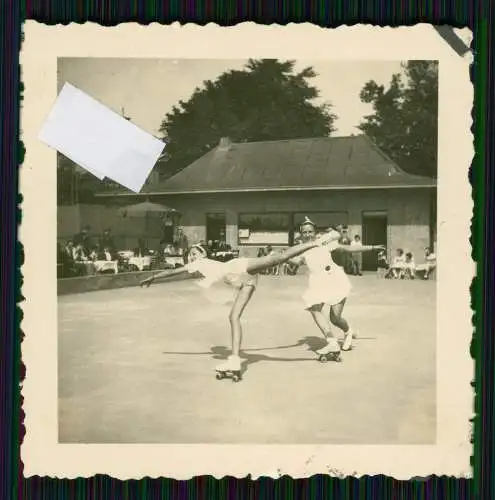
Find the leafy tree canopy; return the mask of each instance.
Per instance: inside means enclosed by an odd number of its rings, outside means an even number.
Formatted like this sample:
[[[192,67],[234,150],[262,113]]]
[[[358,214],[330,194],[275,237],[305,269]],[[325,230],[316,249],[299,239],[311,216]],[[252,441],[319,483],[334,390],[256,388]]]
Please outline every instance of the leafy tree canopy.
[[[166,143],[166,159],[161,165],[162,174],[170,175],[184,168],[216,146],[222,137],[228,137],[235,142],[265,141],[330,135],[334,130],[333,124],[336,117],[331,111],[331,104],[327,103],[317,105],[312,102],[318,96],[318,90],[307,82],[317,75],[312,67],[307,67],[298,73],[294,71],[295,61],[264,60],[250,60],[242,70],[227,71],[214,81],[204,81],[202,88],[196,88],[189,101],[181,101],[166,115],[160,130]]]
[[[366,82],[360,94],[361,101],[373,105],[373,113],[364,117],[358,128],[367,135],[406,172],[436,178],[437,174],[438,95],[438,63],[434,61],[411,60],[403,64],[403,74],[393,74],[388,88],[373,81]]]

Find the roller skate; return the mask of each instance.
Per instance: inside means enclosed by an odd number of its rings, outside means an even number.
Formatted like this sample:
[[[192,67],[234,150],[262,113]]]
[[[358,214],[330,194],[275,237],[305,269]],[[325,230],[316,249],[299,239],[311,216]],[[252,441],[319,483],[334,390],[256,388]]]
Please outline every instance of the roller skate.
[[[326,346],[315,352],[319,355],[318,360],[323,363],[329,361],[342,362],[341,355],[341,349],[336,339],[330,337]]]
[[[231,378],[233,382],[238,382],[242,379],[241,370],[241,359],[237,356],[232,355],[228,358],[226,362],[219,365],[215,368],[216,374],[216,379],[221,380],[225,378]]]

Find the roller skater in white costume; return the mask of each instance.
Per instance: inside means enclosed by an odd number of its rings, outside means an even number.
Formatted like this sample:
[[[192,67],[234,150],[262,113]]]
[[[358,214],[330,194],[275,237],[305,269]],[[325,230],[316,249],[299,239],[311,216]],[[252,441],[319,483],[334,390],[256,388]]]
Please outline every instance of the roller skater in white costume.
[[[233,305],[229,315],[232,338],[232,354],[226,362],[216,367],[217,378],[232,377],[235,382],[241,379],[241,360],[239,356],[242,337],[241,317],[254,292],[257,285],[257,275],[264,270],[288,261],[312,249],[329,244],[340,237],[339,233],[333,232],[324,235],[319,238],[314,238],[295,247],[288,248],[282,253],[256,258],[237,258],[224,263],[208,259],[206,250],[201,245],[195,245],[190,248],[188,255],[188,264],[182,268],[160,272],[142,281],[140,286],[150,286],[152,282],[160,279],[187,273],[198,273],[203,279],[197,283],[202,287],[207,288],[213,284],[222,281],[237,289]]]
[[[353,331],[346,320],[342,316],[344,307],[351,290],[351,283],[343,268],[337,265],[332,259],[331,252],[337,250],[350,252],[381,250],[383,246],[375,246],[363,245],[357,248],[337,244],[340,233],[334,231],[337,236],[327,247],[315,247],[296,259],[290,259],[299,265],[306,263],[309,270],[308,288],[303,296],[306,308],[311,314],[314,320],[326,339],[328,345],[317,351],[320,361],[325,361],[330,358],[340,362],[340,349],[346,351],[352,349]],[[305,244],[316,239],[316,225],[307,217],[300,227],[301,240]],[[342,330],[345,336],[342,348],[332,333],[330,323]],[[324,305],[330,305],[330,316],[328,319],[322,312]]]

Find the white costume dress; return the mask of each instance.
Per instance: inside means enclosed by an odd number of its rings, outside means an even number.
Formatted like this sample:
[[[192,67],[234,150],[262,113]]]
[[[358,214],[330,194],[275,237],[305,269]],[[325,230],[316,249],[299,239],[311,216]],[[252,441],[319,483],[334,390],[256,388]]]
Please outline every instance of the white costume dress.
[[[349,295],[352,287],[349,279],[342,267],[338,266],[333,260],[330,252],[338,247],[338,242],[334,242],[324,247],[317,247],[307,251],[303,256],[309,271],[308,287],[303,296],[306,309],[319,304],[334,305],[340,302]]]
[[[217,283],[223,283],[231,286],[235,288],[239,288],[245,285],[257,286],[257,276],[248,274],[247,269],[249,259],[245,258],[236,258],[226,262],[220,262],[205,258],[201,258],[194,261],[186,265],[186,268],[189,273],[199,272],[204,278],[197,283],[203,288],[208,288]]]

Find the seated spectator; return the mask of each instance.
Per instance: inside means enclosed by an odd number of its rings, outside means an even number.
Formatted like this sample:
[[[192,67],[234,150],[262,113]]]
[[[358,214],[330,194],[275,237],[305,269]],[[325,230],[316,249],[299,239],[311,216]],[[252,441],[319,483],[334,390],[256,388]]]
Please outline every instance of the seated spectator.
[[[266,256],[271,255],[272,255],[275,253],[272,246],[271,245],[267,245],[264,251]],[[269,268],[268,270],[267,268],[265,274],[270,275],[271,275],[275,274],[276,270],[273,268]]]
[[[275,276],[278,276],[287,274],[287,263],[282,263],[284,264],[277,265],[270,269],[268,274]],[[270,246],[266,248],[270,250],[268,252],[267,250],[267,255],[274,255],[282,253],[282,249],[274,249]]]
[[[385,277],[387,274],[388,269],[389,271],[389,265],[386,252],[385,250],[381,250],[378,254],[377,259],[377,277]]]
[[[69,253],[67,249],[69,241],[63,246],[59,243],[57,243],[57,278],[65,278],[75,276],[76,274],[72,252],[71,247]]]
[[[114,260],[113,257],[111,250],[109,247],[105,247],[103,251],[104,260],[107,261],[112,261]]]
[[[91,226],[85,225],[80,232],[74,235],[73,241],[75,246],[81,245],[87,257],[90,253],[94,247],[93,241],[90,235]]]
[[[104,260],[104,256],[103,258],[101,247],[100,244],[97,244],[91,251],[89,255],[89,259],[93,261]]]
[[[68,240],[65,244],[62,249],[63,255],[61,253],[60,255],[62,267],[61,272],[62,270],[62,277],[67,277],[76,276],[77,272],[75,264],[74,253],[74,246],[72,241]]]
[[[386,276],[388,278],[392,278],[396,279],[400,278],[403,270],[405,261],[405,257],[403,249],[400,248],[396,250],[396,255],[390,268]]]
[[[87,262],[90,260],[88,255],[86,253],[84,248],[82,244],[77,244],[73,249],[73,258],[75,262]]]
[[[436,268],[436,255],[431,251],[429,247],[425,247],[425,263],[416,266],[416,271],[417,275],[423,279],[428,280],[430,276]]]
[[[216,244],[216,251],[227,252],[231,250],[231,247],[223,240],[222,240],[215,242]]]
[[[400,275],[401,279],[413,279],[415,278],[416,268],[413,256],[414,255],[410,252],[406,253],[406,254],[401,276]]]
[[[295,276],[297,273],[300,265],[295,262],[289,261],[281,265],[283,266],[282,267],[283,273],[285,275]]]
[[[112,255],[112,260],[116,260],[116,247],[110,228],[106,228],[104,231],[102,238],[100,240],[100,248],[105,249],[103,248],[108,248],[110,252]]]
[[[82,244],[79,244],[74,247],[73,252],[74,263],[77,275],[87,275],[94,274],[95,268],[93,263]]]

